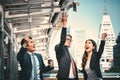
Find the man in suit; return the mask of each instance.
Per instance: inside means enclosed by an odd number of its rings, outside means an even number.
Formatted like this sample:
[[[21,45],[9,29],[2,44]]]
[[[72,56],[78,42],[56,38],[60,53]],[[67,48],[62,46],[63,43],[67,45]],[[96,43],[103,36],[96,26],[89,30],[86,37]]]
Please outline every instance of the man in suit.
[[[24,38],[21,42],[22,47],[21,48],[17,55],[17,59],[19,62],[21,67],[20,80],[43,80],[42,73],[47,72],[53,69],[54,68],[53,66],[53,62],[52,62],[46,66],[45,65],[42,58],[41,54],[35,53],[34,54],[35,49],[36,51],[34,41],[33,42],[32,38],[27,36],[28,37],[24,37]]]
[[[69,46],[70,47],[72,40],[72,36],[68,34],[69,35],[66,34],[67,26],[66,27],[67,22],[67,18],[66,13],[62,13],[62,25],[63,23],[62,27],[63,25],[62,29],[60,43],[59,44],[55,46],[56,56],[58,64],[59,69],[58,72],[57,76],[58,80],[78,80],[77,68],[75,62],[71,56],[68,50]]]

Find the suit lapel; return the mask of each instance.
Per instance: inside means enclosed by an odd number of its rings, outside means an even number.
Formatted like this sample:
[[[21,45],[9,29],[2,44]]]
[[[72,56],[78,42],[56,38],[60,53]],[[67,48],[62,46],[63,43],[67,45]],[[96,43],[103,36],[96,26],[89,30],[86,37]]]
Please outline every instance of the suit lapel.
[[[42,68],[42,60],[40,55],[39,57],[39,55],[35,53],[35,54],[37,57],[39,64],[41,70]]]

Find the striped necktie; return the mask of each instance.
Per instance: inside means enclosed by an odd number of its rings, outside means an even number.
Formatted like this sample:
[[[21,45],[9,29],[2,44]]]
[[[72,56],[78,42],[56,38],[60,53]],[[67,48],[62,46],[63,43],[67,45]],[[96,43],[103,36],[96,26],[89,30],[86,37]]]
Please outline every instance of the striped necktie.
[[[32,54],[33,65],[34,73],[34,80],[38,80],[38,76],[37,78],[38,74],[37,76],[37,70],[36,63],[35,56],[36,55]]]

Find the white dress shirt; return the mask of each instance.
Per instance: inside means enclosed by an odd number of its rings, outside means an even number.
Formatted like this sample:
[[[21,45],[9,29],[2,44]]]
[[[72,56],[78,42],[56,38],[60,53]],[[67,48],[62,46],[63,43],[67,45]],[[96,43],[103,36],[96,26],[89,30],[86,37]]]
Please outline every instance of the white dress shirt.
[[[36,63],[37,72],[38,78],[38,80],[40,80],[40,67],[39,62],[36,55],[34,55]],[[28,53],[29,53],[31,57],[32,67],[32,71],[30,80],[34,80],[34,74],[33,61],[32,54],[33,54],[35,53],[27,52]]]

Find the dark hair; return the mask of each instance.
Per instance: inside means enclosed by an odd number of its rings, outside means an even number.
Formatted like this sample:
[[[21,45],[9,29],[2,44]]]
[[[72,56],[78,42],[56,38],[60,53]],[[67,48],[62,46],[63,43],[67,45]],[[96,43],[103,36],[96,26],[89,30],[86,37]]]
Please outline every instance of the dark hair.
[[[88,55],[86,51],[85,51],[83,55],[82,62],[82,68],[84,68],[86,64]],[[87,41],[91,41],[93,45],[95,48],[93,49],[93,53],[97,53],[97,46],[95,41],[91,39],[89,39],[85,41],[86,44]]]
[[[25,39],[23,38],[21,41],[21,46],[25,43]],[[28,39],[32,39],[32,37],[31,36],[27,36],[30,38]]]
[[[68,36],[72,39],[72,36],[69,34],[65,35]]]

